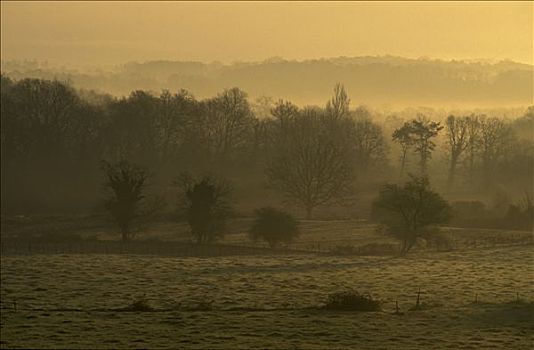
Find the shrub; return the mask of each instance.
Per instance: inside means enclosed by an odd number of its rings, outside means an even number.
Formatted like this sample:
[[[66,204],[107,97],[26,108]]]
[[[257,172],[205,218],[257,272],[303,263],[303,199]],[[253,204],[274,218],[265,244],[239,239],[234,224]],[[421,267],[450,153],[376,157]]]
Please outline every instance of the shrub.
[[[146,312],[154,311],[154,308],[149,304],[148,300],[145,295],[142,296],[137,298],[128,306],[121,310],[125,311]]]
[[[256,210],[256,217],[252,226],[249,232],[251,238],[255,241],[259,239],[265,240],[271,248],[276,248],[281,242],[288,243],[292,241],[298,234],[298,223],[291,215],[280,210],[270,207],[265,207]]]
[[[232,209],[229,202],[229,198],[231,193],[231,187],[226,181],[210,176],[205,176],[200,179],[195,179],[191,175],[184,173],[175,181],[175,185],[179,187],[181,191],[179,200],[182,206],[193,236],[198,244],[212,243],[223,236],[226,230],[226,225],[227,221],[232,214]]]
[[[374,201],[372,211],[372,217],[386,227],[386,232],[401,242],[401,254],[406,254],[416,243],[418,239],[427,237],[436,230],[431,227],[435,225],[447,223],[451,216],[451,208],[446,200],[441,197],[438,193],[431,190],[428,178],[411,176],[411,180],[402,186],[394,184],[385,185],[380,192],[378,199]]]
[[[330,295],[329,296],[324,309],[330,310],[345,311],[379,311],[381,308],[381,304],[379,300],[375,299],[374,300],[370,294],[361,294],[356,291],[345,291],[341,292],[337,292]]]
[[[142,201],[145,197],[144,192],[149,174],[147,170],[123,160],[116,163],[110,163],[102,160],[102,168],[106,176],[106,180],[104,184],[109,193],[106,202],[106,206],[117,223],[119,225],[123,241],[127,241],[131,239],[133,221],[141,215],[139,208]]]

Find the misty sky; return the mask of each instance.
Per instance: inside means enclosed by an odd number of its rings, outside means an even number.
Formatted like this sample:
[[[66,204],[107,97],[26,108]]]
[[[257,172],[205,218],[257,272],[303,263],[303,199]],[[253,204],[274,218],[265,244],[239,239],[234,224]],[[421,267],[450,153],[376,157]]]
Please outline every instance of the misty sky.
[[[1,59],[33,59],[55,63],[84,64],[100,64],[163,59],[231,62],[236,61],[259,61],[274,56],[292,59],[389,54],[415,58],[423,56],[446,59],[507,59],[533,64],[533,2],[509,2],[467,3],[443,2],[427,3],[355,2],[326,3],[308,2],[285,3],[262,2],[205,2],[201,3],[179,2],[146,3],[140,2],[9,2],[1,1]]]

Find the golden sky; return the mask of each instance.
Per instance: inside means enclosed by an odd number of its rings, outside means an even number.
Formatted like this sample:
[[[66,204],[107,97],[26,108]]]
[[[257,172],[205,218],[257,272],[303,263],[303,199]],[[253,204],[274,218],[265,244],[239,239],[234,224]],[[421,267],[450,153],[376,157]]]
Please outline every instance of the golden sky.
[[[52,63],[89,64],[115,63],[161,59],[233,62],[238,61],[257,61],[276,56],[292,59],[386,54],[417,58],[423,56],[446,59],[507,59],[533,64],[533,22],[534,2],[315,2],[69,2],[9,2],[1,1],[1,59],[27,59],[46,60]]]

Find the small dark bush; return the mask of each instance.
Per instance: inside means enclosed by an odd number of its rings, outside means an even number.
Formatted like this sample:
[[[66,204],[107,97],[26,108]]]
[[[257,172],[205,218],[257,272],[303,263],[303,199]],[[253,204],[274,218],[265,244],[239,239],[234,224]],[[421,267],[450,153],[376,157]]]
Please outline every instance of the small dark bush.
[[[277,248],[280,243],[290,243],[299,235],[298,223],[290,214],[272,207],[264,207],[256,210],[255,213],[256,217],[249,231],[250,237],[255,241],[261,239],[267,242],[272,249]]]
[[[330,295],[329,296],[324,309],[330,310],[345,311],[379,311],[381,308],[381,304],[379,300],[375,299],[374,300],[370,294],[361,294],[356,291],[345,291],[341,292],[337,292]]]
[[[149,303],[147,298],[143,294],[143,296],[137,298],[128,306],[123,309],[123,311],[146,312],[154,311],[154,309]]]

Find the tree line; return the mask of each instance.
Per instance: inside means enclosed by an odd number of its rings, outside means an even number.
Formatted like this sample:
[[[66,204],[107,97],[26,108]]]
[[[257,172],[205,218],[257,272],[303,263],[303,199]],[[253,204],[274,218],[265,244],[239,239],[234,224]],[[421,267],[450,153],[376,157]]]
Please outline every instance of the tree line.
[[[446,162],[447,174],[442,187],[450,192],[469,193],[488,190],[497,185],[512,186],[531,191],[533,137],[524,131],[533,125],[534,107],[530,107],[521,118],[514,121],[483,115],[451,115],[441,120],[418,114],[409,120],[377,121],[365,107],[351,108],[349,96],[342,85],[336,84],[331,98],[324,107],[312,106],[300,107],[288,101],[265,101],[263,114],[249,100],[247,94],[238,88],[227,89],[211,98],[199,100],[186,91],[154,93],[134,90],[129,96],[119,98],[88,91],[78,91],[61,81],[30,79],[14,81],[2,75],[1,79],[2,213],[26,213],[54,207],[57,211],[90,205],[100,196],[102,160],[112,163],[124,160],[150,169],[150,183],[163,195],[179,173],[215,173],[232,180],[237,186],[248,181],[254,188],[267,187],[287,202],[295,204],[311,219],[318,207],[329,205],[351,205],[372,183],[404,180],[409,173],[439,179],[440,174],[431,172]]]

